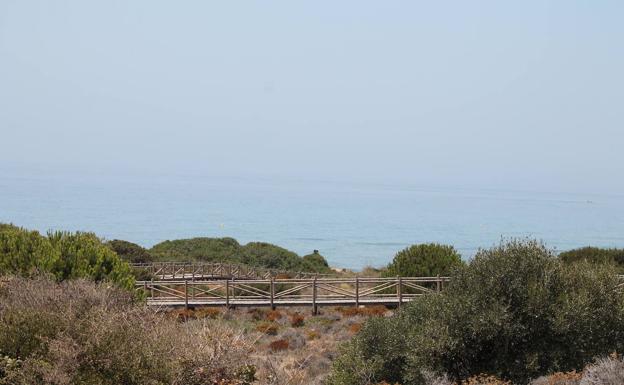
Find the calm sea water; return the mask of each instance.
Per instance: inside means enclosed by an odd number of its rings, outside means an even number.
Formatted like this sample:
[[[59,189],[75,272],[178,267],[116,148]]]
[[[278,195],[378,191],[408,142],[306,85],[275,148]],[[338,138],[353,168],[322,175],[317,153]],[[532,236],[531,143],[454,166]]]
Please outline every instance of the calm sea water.
[[[359,269],[367,265],[380,266],[390,261],[395,252],[413,243],[440,242],[454,245],[468,259],[481,247],[488,247],[499,242],[502,237],[535,237],[560,250],[588,245],[624,247],[624,196],[451,189],[430,189],[396,185],[288,182],[284,181],[186,177],[146,178],[0,175],[0,221],[43,231],[51,229],[92,231],[108,239],[125,239],[148,247],[163,240],[201,236],[218,237],[231,236],[243,243],[259,240],[277,244],[303,255],[317,248],[333,266]]]

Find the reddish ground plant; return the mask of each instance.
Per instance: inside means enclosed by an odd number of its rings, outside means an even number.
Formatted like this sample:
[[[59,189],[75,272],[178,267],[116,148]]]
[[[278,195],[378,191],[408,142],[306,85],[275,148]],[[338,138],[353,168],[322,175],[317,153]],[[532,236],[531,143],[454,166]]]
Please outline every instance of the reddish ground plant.
[[[272,341],[269,345],[269,347],[273,352],[286,350],[289,348],[289,344],[288,340],[284,339],[279,339],[274,341]]]
[[[211,319],[215,319],[222,315],[222,313],[220,309],[211,307],[203,307],[195,310],[195,317],[198,319],[203,319],[207,318]]]
[[[274,323],[268,322],[263,322],[256,326],[256,331],[269,335],[277,335],[278,331],[278,325]]]
[[[360,323],[354,323],[350,325],[349,324],[348,331],[352,333],[357,333],[361,330],[362,326],[362,324]]]
[[[305,318],[303,315],[296,313],[294,314],[292,314],[290,318],[290,323],[292,327],[300,327],[304,325]]]
[[[282,318],[283,316],[281,312],[277,310],[271,310],[266,313],[265,318],[268,321],[272,321],[270,322],[276,321]]]

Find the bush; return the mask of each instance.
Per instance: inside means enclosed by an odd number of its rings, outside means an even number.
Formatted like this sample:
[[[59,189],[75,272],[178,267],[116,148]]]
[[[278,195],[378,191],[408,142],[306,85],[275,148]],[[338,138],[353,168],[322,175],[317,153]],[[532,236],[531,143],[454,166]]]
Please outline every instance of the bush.
[[[241,245],[235,239],[231,238],[215,238],[197,237],[199,238],[172,240],[168,240],[154,245],[149,251],[156,259],[168,261],[189,261],[194,260],[212,262],[224,262],[229,261],[233,263],[240,262],[238,256]]]
[[[312,254],[309,254],[302,257],[304,269],[305,271],[309,271],[321,273],[329,273],[332,271],[328,263],[324,257],[321,254],[320,255],[316,249]]]
[[[145,263],[152,262],[154,258],[152,256],[146,249],[137,244],[130,242],[122,240],[113,240],[106,243],[106,245],[112,249],[115,253],[123,259],[131,263]]]
[[[399,251],[383,273],[384,276],[424,277],[443,276],[450,274],[452,270],[462,264],[461,256],[455,250],[452,246],[441,245],[433,244],[425,244],[413,245],[403,250]]]
[[[128,292],[80,280],[69,281],[58,284],[47,280],[29,280],[14,278],[5,283],[0,291],[0,385],[57,384],[99,384],[103,385],[182,384],[188,385],[229,384],[249,384],[251,370],[243,364],[251,346],[232,330],[215,321],[194,321],[181,324],[172,319],[157,314],[142,306],[137,306]]]
[[[51,232],[45,237],[34,231],[30,231],[10,225],[1,225],[0,230],[0,275],[13,274],[27,277],[43,273],[50,273],[59,281],[76,278],[88,278],[97,281],[112,281],[126,288],[132,288],[134,284],[134,278],[128,264],[120,259],[115,252],[108,248],[94,234],[79,232],[74,233],[62,232]]]
[[[237,263],[253,266],[280,270],[301,271],[327,273],[331,271],[323,257],[317,253],[302,258],[293,252],[278,246],[263,242],[251,242],[245,245],[240,245],[234,238],[213,238],[199,237],[190,239],[170,240],[162,242],[152,247],[148,252],[156,259],[170,261],[190,261],[194,260],[210,262]]]
[[[395,317],[370,319],[359,334],[343,348],[343,354],[335,363],[329,384],[360,384],[365,373],[374,382],[385,381],[406,384],[423,384],[425,372],[447,373],[456,380],[486,373],[507,380],[523,383],[544,374],[582,369],[593,357],[624,349],[624,297],[615,293],[617,278],[608,267],[583,263],[568,265],[561,263],[550,250],[538,242],[513,240],[491,249],[479,251],[469,265],[458,269],[443,293],[421,297],[409,304]]]
[[[614,248],[610,249],[591,247],[582,248],[570,250],[559,254],[559,258],[566,263],[573,263],[581,261],[584,261],[592,263],[611,264],[617,269],[619,273],[624,273],[624,249],[616,249]]]

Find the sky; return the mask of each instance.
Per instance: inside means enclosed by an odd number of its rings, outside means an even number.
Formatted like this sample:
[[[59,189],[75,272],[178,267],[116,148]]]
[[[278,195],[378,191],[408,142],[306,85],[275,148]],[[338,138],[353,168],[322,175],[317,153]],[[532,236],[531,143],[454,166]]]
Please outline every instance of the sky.
[[[624,193],[624,22],[624,1],[503,1],[157,1],[153,0],[59,1],[2,0],[0,10],[0,171],[27,175],[34,170],[94,173],[180,174],[282,177],[315,180],[361,180],[422,185],[521,189],[543,191]]]

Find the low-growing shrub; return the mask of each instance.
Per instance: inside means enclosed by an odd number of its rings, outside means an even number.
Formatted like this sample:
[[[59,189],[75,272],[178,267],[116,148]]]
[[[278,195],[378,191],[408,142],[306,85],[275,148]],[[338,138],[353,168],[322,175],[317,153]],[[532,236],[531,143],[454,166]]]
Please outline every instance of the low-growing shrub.
[[[0,287],[0,358],[0,385],[62,384],[135,385],[151,384],[192,385],[227,384],[250,384],[249,370],[244,371],[246,357],[252,345],[242,334],[216,321],[202,320],[180,323],[135,303],[131,293],[101,284],[78,280],[57,283],[43,279],[11,278]]]
[[[289,341],[285,339],[277,339],[279,340],[272,341],[269,345],[270,349],[273,351],[278,351],[287,350],[289,347]]]
[[[357,333],[361,330],[362,326],[362,324],[360,323],[354,323],[348,326],[348,328],[349,332],[353,333]]]
[[[304,325],[305,321],[305,317],[303,315],[296,313],[290,316],[290,325],[293,327],[300,327]]]
[[[278,331],[279,328],[277,324],[270,322],[263,322],[256,326],[256,331],[269,335],[277,335]]]
[[[600,359],[593,364],[586,367],[580,382],[580,385],[619,385],[624,384],[624,360],[614,355],[610,357]]]
[[[281,312],[277,310],[272,310],[268,312],[267,311],[265,318],[267,321],[271,321],[271,322],[280,320],[283,316]]]
[[[339,307],[335,309],[340,312],[343,316],[347,317],[351,317],[356,316],[360,314],[360,311],[358,307]]]
[[[359,314],[363,315],[364,316],[383,316],[388,312],[388,308],[386,306],[382,305],[373,305],[371,306],[366,306],[359,309]]]
[[[317,331],[312,329],[305,332],[308,340],[312,340],[317,339],[320,337],[320,333]]]

